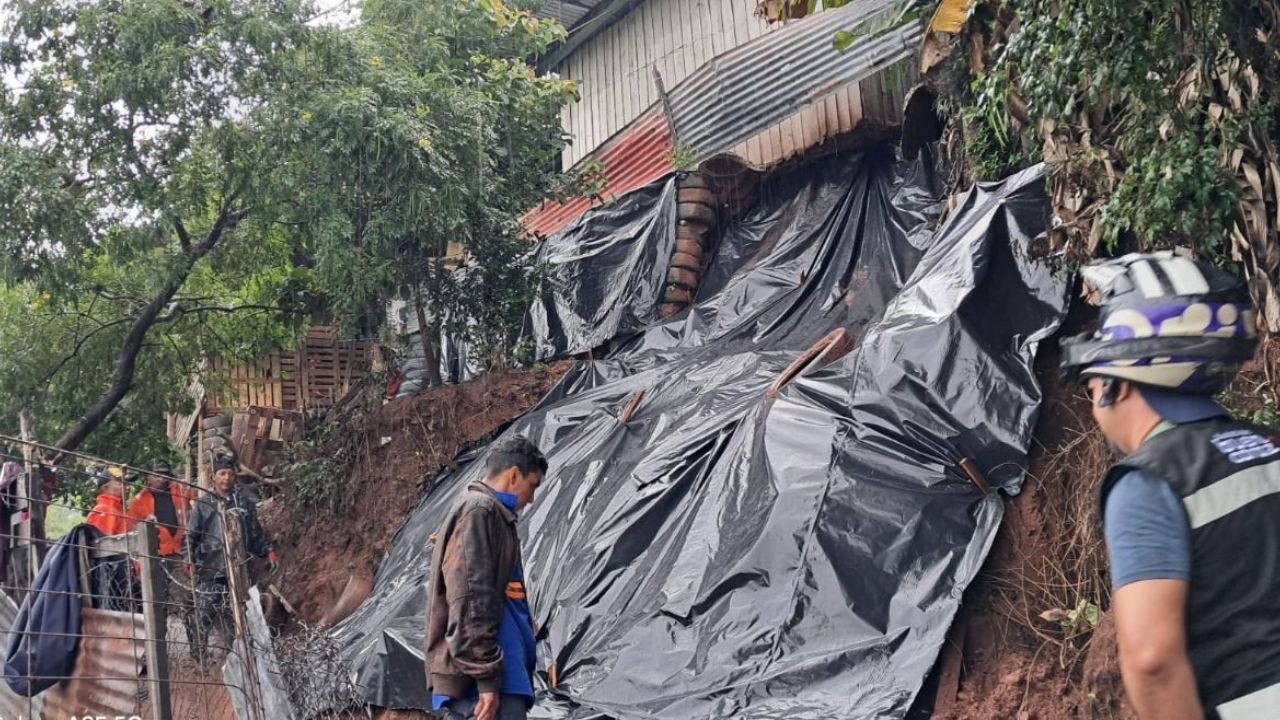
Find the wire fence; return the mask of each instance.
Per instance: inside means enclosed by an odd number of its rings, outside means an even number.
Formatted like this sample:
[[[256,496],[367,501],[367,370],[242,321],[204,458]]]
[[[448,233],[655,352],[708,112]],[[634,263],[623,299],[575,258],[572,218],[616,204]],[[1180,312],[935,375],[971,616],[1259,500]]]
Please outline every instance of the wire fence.
[[[7,470],[0,482],[0,647],[5,651],[5,683],[0,686],[0,718],[59,718],[95,716],[150,718],[271,720],[296,717],[262,608],[259,586],[268,587],[272,573],[266,562],[254,558],[245,532],[256,523],[256,499],[235,501],[187,480],[81,453],[64,453],[52,483],[47,460],[56,450],[35,442],[0,435],[0,441],[23,449],[23,454],[0,453]],[[65,462],[66,458],[122,468],[121,477],[164,477],[179,518],[130,517],[128,495],[122,491],[118,511],[102,525],[125,532],[111,536],[82,523],[60,538],[43,538],[38,529],[52,507],[79,513],[68,492],[86,484],[90,471]],[[221,552],[188,552],[185,541],[178,541],[197,502],[213,516],[201,545]],[[58,487],[69,478],[73,488]]]

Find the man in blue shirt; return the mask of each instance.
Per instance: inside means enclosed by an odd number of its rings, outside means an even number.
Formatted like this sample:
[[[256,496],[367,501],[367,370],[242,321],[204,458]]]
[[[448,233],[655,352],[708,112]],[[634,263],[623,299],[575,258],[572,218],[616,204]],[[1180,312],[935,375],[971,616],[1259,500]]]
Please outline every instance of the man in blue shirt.
[[[1085,381],[1094,420],[1112,445],[1125,455],[1105,476],[1101,495],[1104,530],[1110,556],[1114,589],[1112,598],[1123,682],[1140,720],[1272,720],[1280,716],[1280,522],[1280,432],[1234,420],[1212,399],[1252,355],[1257,343],[1253,308],[1240,280],[1209,265],[1169,253],[1134,254],[1084,267],[1085,287],[1102,298],[1102,327],[1094,334],[1064,342],[1064,365],[1078,372]]]
[[[437,534],[429,592],[426,663],[434,710],[449,720],[524,720],[535,699],[533,680],[536,658],[536,647],[516,528],[517,513],[530,503],[546,472],[547,462],[535,445],[522,437],[501,439],[491,447],[485,463],[486,479],[468,486]]]

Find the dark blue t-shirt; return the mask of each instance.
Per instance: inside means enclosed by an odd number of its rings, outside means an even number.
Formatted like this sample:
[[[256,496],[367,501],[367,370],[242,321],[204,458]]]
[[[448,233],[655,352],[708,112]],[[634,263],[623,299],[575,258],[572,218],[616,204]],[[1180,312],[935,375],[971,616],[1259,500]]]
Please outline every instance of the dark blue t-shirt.
[[[525,698],[530,707],[534,701],[533,673],[536,667],[536,642],[533,631],[533,623],[523,576],[523,568],[517,565],[505,591],[506,602],[498,633],[498,642],[503,653],[502,694],[520,696]],[[495,492],[497,498],[515,514],[518,500],[513,493]],[[440,710],[451,702],[452,698],[441,695],[433,695],[433,709]],[[473,689],[471,697],[477,696]]]
[[[1118,481],[1107,496],[1104,519],[1104,531],[1110,557],[1113,589],[1143,580],[1166,579],[1189,581],[1191,572],[1191,551],[1190,524],[1183,504],[1167,482],[1132,470]]]

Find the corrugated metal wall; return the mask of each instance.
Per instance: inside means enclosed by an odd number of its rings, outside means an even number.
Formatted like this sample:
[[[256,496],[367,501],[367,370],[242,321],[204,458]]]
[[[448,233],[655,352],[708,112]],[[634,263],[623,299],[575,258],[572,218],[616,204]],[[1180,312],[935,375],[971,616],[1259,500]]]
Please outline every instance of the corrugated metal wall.
[[[579,82],[581,99],[563,112],[563,127],[575,138],[564,154],[564,167],[571,167],[659,101],[652,70],[657,69],[668,92],[710,59],[776,29],[755,16],[756,0],[648,0],[589,41],[556,69],[556,73]]]
[[[601,200],[607,202],[650,183],[673,171],[670,159],[673,144],[666,118],[657,108],[653,108],[634,122],[626,131],[596,150],[592,155],[603,165],[606,184],[601,193]],[[563,203],[552,200],[545,201],[525,215],[523,222],[525,230],[532,234],[549,235],[565,227],[596,203],[592,198],[578,197]]]

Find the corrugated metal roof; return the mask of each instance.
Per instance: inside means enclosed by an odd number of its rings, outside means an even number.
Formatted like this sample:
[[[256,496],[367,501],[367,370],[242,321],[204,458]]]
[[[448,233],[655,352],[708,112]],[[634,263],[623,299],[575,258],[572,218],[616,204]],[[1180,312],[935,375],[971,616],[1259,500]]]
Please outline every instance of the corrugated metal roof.
[[[590,13],[609,0],[545,0],[542,6],[536,13],[539,17],[553,18],[569,29],[573,28]]]
[[[669,93],[677,139],[694,150],[699,160],[730,149],[849,84],[856,83],[917,51],[923,32],[922,24],[914,20],[879,36],[862,39],[851,50],[841,53],[832,47],[836,31],[851,28],[882,13],[891,12],[895,0],[869,0],[806,17],[719,56],[696,71]]]
[[[908,57],[859,82],[849,84],[736,145],[726,152],[757,170],[766,170],[787,160],[824,147],[834,151],[856,148],[865,143],[879,142],[889,136],[888,130],[900,124],[905,92],[919,80],[914,57]]]
[[[660,99],[654,73],[659,74],[666,89],[674,88],[712,58],[768,33],[780,31],[782,26],[770,26],[755,14],[757,0],[647,0],[616,18],[614,23],[574,49],[554,69],[561,77],[576,81],[581,99],[563,109],[562,126],[573,137],[563,154],[565,167],[571,167],[625,128]],[[589,36],[602,23],[585,22],[576,36]]]
[[[606,183],[601,195],[606,202],[626,193],[644,186],[673,171],[671,163],[672,137],[660,105],[655,105],[639,117],[629,126],[587,158],[598,160],[603,164]],[[549,235],[563,228],[597,203],[588,198],[574,198],[565,204],[547,200],[522,218],[525,231],[539,235]]]
[[[84,608],[82,614],[81,637],[72,676],[33,698],[17,696],[4,684],[0,684],[0,718],[63,718],[98,715],[131,717],[149,714],[149,701],[139,698],[140,674],[145,659],[145,628],[142,614]],[[0,636],[7,647],[11,628],[17,614],[17,605],[6,595],[0,594]]]

